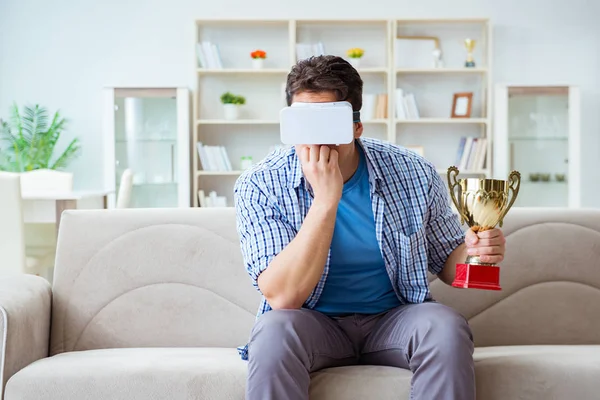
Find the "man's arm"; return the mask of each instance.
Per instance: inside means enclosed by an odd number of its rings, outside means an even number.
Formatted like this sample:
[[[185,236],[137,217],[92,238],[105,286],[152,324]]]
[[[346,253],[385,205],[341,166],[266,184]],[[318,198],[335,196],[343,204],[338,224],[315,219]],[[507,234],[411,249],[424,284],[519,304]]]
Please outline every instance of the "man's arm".
[[[505,251],[505,239],[501,230],[497,228],[477,233],[470,229],[463,233],[458,216],[452,212],[449,202],[448,194],[440,176],[433,170],[429,194],[429,205],[430,216],[427,227],[427,234],[429,245],[429,269],[431,273],[436,274],[444,283],[451,285],[455,277],[456,269],[456,264],[464,263],[468,255],[479,255],[481,262],[498,264],[503,260]]]
[[[426,222],[426,232],[428,243],[428,250],[429,270],[432,274],[436,275],[444,282],[450,285],[454,279],[456,263],[464,263],[466,256],[465,235],[461,226],[459,218],[453,213],[449,203],[449,196],[446,188],[441,178],[433,166],[430,166],[430,181],[428,193],[428,206],[429,216]]]
[[[275,309],[301,308],[321,278],[330,248],[338,205],[341,195],[342,179],[338,164],[336,151],[330,152],[327,146],[317,147],[303,148],[299,153],[305,175],[312,185],[315,197],[312,205],[298,233],[294,235],[293,230],[279,213],[277,207],[269,202],[268,196],[252,183],[246,183],[244,187],[236,189],[236,207],[238,211],[238,224],[244,257],[251,276],[271,307]]]
[[[468,255],[479,255],[481,262],[499,264],[504,258],[506,241],[502,231],[497,228],[477,233],[470,229],[465,233],[465,243],[461,244],[451,253],[438,277],[447,284],[451,285],[455,277],[456,268],[456,264],[464,263]]]
[[[274,309],[296,309],[302,306],[316,286],[322,276],[331,243],[337,207],[331,205],[315,202],[311,207],[296,237],[273,259],[268,268],[258,277],[258,286],[270,305]]]
[[[448,285],[451,285],[455,278],[456,268],[456,264],[463,263],[465,262],[467,255],[467,250],[465,243],[461,243],[457,248],[455,248],[452,252],[447,259],[442,270],[438,275],[441,280]]]

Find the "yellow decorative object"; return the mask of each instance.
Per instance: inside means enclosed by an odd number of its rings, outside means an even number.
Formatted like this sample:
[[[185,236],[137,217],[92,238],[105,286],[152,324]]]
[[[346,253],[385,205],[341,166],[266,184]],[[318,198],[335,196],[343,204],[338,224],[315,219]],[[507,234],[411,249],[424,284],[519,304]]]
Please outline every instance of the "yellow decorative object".
[[[347,56],[351,58],[361,58],[364,54],[364,50],[360,48],[352,48],[348,50],[347,51]]]

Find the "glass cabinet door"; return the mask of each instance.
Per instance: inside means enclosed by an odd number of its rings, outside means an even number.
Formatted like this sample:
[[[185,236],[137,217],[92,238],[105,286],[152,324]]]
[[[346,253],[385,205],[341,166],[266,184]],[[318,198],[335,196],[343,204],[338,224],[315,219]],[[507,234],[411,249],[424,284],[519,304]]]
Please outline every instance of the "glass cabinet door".
[[[576,116],[572,109],[573,94],[569,86],[509,86],[504,89],[504,99],[500,99],[500,111],[496,117],[504,120],[495,127],[506,132],[496,132],[499,140],[505,142],[496,144],[501,149],[505,146],[505,154],[495,154],[501,158],[506,157],[507,168],[501,168],[497,175],[507,175],[512,169],[521,172],[521,187],[514,206],[529,207],[571,207],[578,197],[578,170],[571,165],[578,162],[573,153],[578,141],[578,133],[574,132],[579,122],[573,120]]]
[[[116,196],[118,196],[124,171],[130,170],[133,177],[129,207],[136,208],[176,207],[189,204],[189,177],[185,171],[189,170],[189,157],[185,156],[189,148],[189,121],[182,120],[181,100],[176,89],[127,89],[113,88],[112,106],[114,110],[111,148],[114,159],[110,162],[114,167],[110,173]]]

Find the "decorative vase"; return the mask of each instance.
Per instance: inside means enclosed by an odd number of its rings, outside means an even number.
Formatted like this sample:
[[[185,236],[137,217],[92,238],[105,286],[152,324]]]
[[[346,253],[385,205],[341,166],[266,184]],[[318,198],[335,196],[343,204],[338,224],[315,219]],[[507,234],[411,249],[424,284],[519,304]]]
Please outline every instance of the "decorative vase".
[[[224,109],[224,118],[227,120],[234,120],[238,119],[239,115],[239,106],[235,104],[225,104],[223,105]]]
[[[263,58],[253,58],[252,60],[252,64],[254,69],[261,69],[264,67],[264,63],[265,59]]]
[[[354,58],[354,57],[349,59],[350,64],[356,69],[360,67],[361,59],[362,58]]]

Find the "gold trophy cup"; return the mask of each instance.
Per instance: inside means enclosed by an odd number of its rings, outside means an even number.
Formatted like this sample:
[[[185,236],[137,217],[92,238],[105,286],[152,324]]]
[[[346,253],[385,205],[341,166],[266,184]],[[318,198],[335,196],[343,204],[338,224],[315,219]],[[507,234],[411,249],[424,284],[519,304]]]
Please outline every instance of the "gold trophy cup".
[[[473,52],[476,42],[474,39],[470,39],[468,38],[464,40],[464,44],[467,50],[467,58],[465,62],[465,67],[467,67],[471,68],[475,67],[475,63],[473,57]]]
[[[461,224],[466,223],[475,233],[492,229],[498,225],[502,227],[504,217],[514,203],[519,191],[521,176],[518,171],[511,171],[507,180],[485,179],[472,178],[468,179],[456,179],[459,172],[457,167],[453,166],[448,169],[448,181],[450,192],[450,196],[461,218]],[[472,288],[492,290],[501,290],[499,283],[499,267],[493,264],[481,262],[478,255],[468,255],[464,264],[457,264],[455,279],[451,285],[460,288]]]

